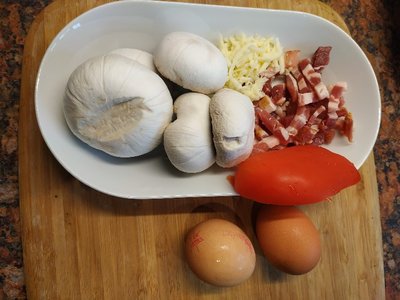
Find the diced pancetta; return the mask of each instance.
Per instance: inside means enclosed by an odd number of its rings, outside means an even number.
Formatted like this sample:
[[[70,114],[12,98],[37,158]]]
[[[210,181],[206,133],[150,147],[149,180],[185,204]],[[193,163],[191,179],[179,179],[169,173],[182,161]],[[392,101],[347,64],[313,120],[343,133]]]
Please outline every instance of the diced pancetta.
[[[262,109],[267,111],[270,113],[274,112],[275,111],[277,107],[273,102],[271,98],[267,95],[266,95],[257,102],[257,106]]]
[[[276,137],[274,136],[268,136],[264,138],[259,142],[264,144],[270,149],[280,144],[280,140]]]
[[[262,91],[263,91],[265,95],[271,96],[271,92],[272,88],[271,82],[272,80],[270,79],[268,80],[267,80],[263,86]]]
[[[305,93],[298,93],[298,105],[300,106],[304,106],[308,104],[315,102],[320,100],[315,96],[314,92],[307,92]]]
[[[285,93],[285,84],[280,83],[273,86],[271,92],[271,97],[273,102],[278,105],[282,105],[286,100]]]
[[[338,117],[345,116],[349,113],[347,109],[345,107],[341,107],[341,108],[336,111],[336,112],[338,116]]]
[[[298,85],[296,80],[291,73],[288,73],[286,76],[286,87],[290,96],[292,101],[296,102],[298,98],[298,91],[299,93]]]
[[[330,97],[328,104],[328,111],[329,113],[334,112],[336,112],[339,108],[340,101],[339,103],[339,101],[335,99]]]
[[[315,52],[312,57],[312,65],[316,71],[321,72],[323,68],[329,64],[330,58],[330,52],[332,48],[333,47],[327,46],[320,46]]]
[[[312,144],[315,136],[318,132],[319,131],[318,126],[319,125],[311,125],[307,124],[300,129],[299,132],[294,139],[296,144],[302,144],[300,145],[308,144]]]
[[[262,123],[272,134],[278,138],[281,144],[287,144],[289,138],[289,134],[287,131],[277,119],[271,114],[266,111],[259,108],[256,108],[256,113]]]
[[[320,82],[314,86],[314,89],[320,100],[324,99],[328,97],[329,97],[329,93],[325,84],[322,81]],[[317,72],[313,73],[316,74],[320,74]],[[313,76],[315,76],[314,74]]]
[[[285,68],[289,70],[296,68],[297,68],[298,64],[300,50],[290,50],[285,52],[285,58],[284,56],[285,62]]]
[[[323,130],[324,138],[324,143],[327,144],[331,143],[331,142],[335,136],[336,135],[336,131],[333,129],[329,129],[324,131]]]
[[[313,140],[313,144],[318,145],[327,144],[331,143],[331,142],[335,136],[336,132],[335,129],[320,128],[320,129],[315,135]]]
[[[296,69],[291,72],[294,78],[296,79],[298,87],[298,91],[301,93],[311,92],[312,90],[308,85],[302,73],[297,69]]]
[[[261,140],[266,137],[270,135],[259,125],[257,124],[256,123],[254,131],[255,133],[255,138],[260,141]]]
[[[329,87],[330,96],[331,96],[336,99],[338,99],[343,96],[344,92],[348,91],[347,90],[347,83],[345,82],[338,82]]]
[[[304,74],[303,70],[306,69],[309,64],[311,64],[311,62],[308,58],[304,58],[306,59],[301,60],[298,65],[298,66],[300,70],[303,74],[304,76]]]
[[[329,97],[329,93],[327,88],[326,86],[322,81],[322,79],[321,74],[316,71],[315,71],[310,62],[310,60],[306,59],[304,59],[299,63],[299,67],[302,73],[306,79],[313,88],[319,100],[321,100]]]
[[[352,115],[353,114],[349,113],[345,116],[339,117],[338,120],[340,120],[340,123],[338,122],[337,121],[336,128],[339,132],[341,135],[346,136],[349,142],[352,142],[353,138],[353,133],[352,135],[353,129],[353,122]]]
[[[299,106],[297,110],[295,115],[290,124],[286,129],[290,136],[293,136],[297,135],[298,131],[307,123],[309,116],[309,109],[303,106]]]
[[[256,117],[255,132],[255,139],[253,153],[269,151],[295,145],[308,144],[329,144],[337,132],[341,135],[346,137],[351,142],[353,138],[353,121],[352,116],[345,107],[344,94],[347,90],[347,82],[339,82],[327,87],[322,80],[321,71],[329,62],[329,54],[332,47],[319,47],[311,59],[298,60],[299,51],[295,50],[285,52],[285,76],[271,68],[261,75],[269,77],[262,89],[266,96],[254,103]]]
[[[284,117],[286,116],[285,109],[285,107],[283,106],[277,106],[277,109],[275,111],[276,114],[279,118],[279,120]]]
[[[326,120],[337,120],[339,116],[337,115],[336,111],[332,111],[334,112],[328,112],[328,119]]]
[[[331,129],[336,127],[336,125],[338,118],[336,117],[332,117],[334,118],[329,117],[329,114],[327,118],[327,119],[323,121],[325,122],[323,122],[325,126],[326,129]]]
[[[318,118],[325,110],[327,109],[322,105],[318,107],[310,117],[308,120],[308,124],[313,125],[317,124],[318,125],[322,120]]]

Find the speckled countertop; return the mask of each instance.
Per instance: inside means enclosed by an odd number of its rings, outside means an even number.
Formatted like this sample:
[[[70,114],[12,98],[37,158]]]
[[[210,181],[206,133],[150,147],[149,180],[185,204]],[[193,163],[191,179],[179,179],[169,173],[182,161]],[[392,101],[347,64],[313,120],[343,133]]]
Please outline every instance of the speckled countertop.
[[[343,17],[349,28],[352,35],[367,55],[373,66],[379,82],[382,99],[382,120],[380,132],[374,150],[377,173],[382,224],[386,294],[386,299],[400,299],[400,133],[400,0],[321,0],[333,8]],[[0,299],[25,299],[22,251],[20,232],[18,193],[18,171],[17,148],[19,99],[22,57],[25,37],[35,17],[52,0],[1,0],[0,5],[0,128],[1,136],[0,165]]]

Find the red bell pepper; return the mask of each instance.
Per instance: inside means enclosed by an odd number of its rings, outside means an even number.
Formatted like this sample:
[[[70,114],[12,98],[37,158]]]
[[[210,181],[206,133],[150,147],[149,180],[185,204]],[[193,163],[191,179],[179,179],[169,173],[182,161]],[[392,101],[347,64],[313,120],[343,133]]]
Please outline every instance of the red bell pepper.
[[[246,198],[263,203],[282,205],[299,205],[320,202],[336,194],[343,189],[360,182],[360,175],[358,171],[352,163],[344,157],[319,146],[309,145],[304,146],[297,146],[255,154],[250,157],[245,161],[238,165],[234,177],[230,179],[237,193]]]

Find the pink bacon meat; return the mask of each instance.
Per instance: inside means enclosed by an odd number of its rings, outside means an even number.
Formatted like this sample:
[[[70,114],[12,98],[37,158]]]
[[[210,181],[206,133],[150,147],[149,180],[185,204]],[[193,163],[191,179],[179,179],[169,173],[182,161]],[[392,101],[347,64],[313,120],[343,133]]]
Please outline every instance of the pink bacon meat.
[[[277,138],[279,139],[280,144],[286,145],[289,139],[289,134],[282,124],[281,124],[277,118],[265,110],[259,109],[261,108],[256,108],[256,115],[261,122],[268,130],[270,132]]]
[[[333,47],[327,46],[325,47],[319,47],[314,53],[311,62],[312,60],[312,65],[316,71],[320,72],[329,64],[330,58],[330,52],[332,48]]]
[[[290,136],[296,136],[301,128],[306,125],[309,117],[310,111],[309,109],[303,106],[299,106],[297,109],[296,113],[290,124],[287,128],[288,133],[289,131]]]
[[[285,53],[285,75],[276,74],[269,78],[263,88],[266,96],[255,103],[255,109],[256,119],[254,153],[295,145],[314,144],[329,144],[337,132],[352,142],[353,121],[351,113],[344,107],[345,101],[344,95],[347,90],[347,82],[337,82],[328,88],[322,80],[321,71],[329,64],[330,46],[317,48],[311,59],[299,59],[300,50],[290,50]]]
[[[317,72],[311,64],[311,61],[308,59],[304,59],[299,63],[299,67],[302,73],[306,79],[312,87],[317,96],[319,100],[325,99],[325,98],[329,97],[329,93],[327,88],[325,84],[322,82],[322,78],[321,73]]]

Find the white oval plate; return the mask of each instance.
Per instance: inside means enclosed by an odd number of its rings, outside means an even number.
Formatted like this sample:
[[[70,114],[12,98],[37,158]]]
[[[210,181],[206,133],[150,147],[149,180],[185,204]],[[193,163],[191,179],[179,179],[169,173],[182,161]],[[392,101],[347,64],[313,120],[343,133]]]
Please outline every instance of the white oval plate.
[[[354,122],[354,144],[348,144],[344,138],[336,138],[327,148],[348,158],[359,169],[372,149],[376,139],[380,122],[380,97],[377,82],[371,65],[359,46],[340,28],[322,18],[306,13],[287,11],[219,6],[147,1],[123,1],[108,4],[95,8],[79,16],[58,33],[48,48],[42,60],[37,79],[35,95],[35,106],[38,123],[45,141],[53,154],[66,170],[83,183],[101,192],[119,197],[141,199],[237,195],[226,179],[234,170],[224,170],[215,166],[203,173],[192,175],[184,174],[174,169],[170,164],[161,147],[149,154],[139,158],[127,159],[114,158],[91,148],[74,137],[67,126],[63,116],[62,103],[67,80],[74,69],[88,58],[106,53],[116,48],[131,47],[152,52],[163,36],[171,31],[189,31],[202,36],[216,43],[220,34],[227,36],[240,32],[278,37],[285,48],[300,49],[303,56],[309,56],[320,46],[329,45],[333,47],[330,64],[323,72],[324,81],[328,84],[338,81],[347,81],[350,90],[346,93],[347,107],[353,114]]]

